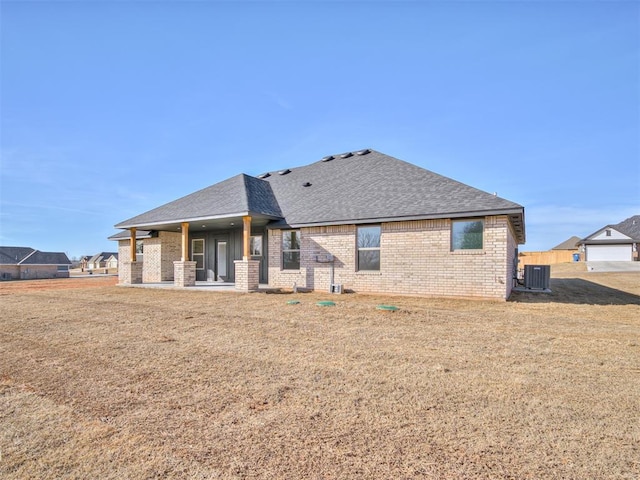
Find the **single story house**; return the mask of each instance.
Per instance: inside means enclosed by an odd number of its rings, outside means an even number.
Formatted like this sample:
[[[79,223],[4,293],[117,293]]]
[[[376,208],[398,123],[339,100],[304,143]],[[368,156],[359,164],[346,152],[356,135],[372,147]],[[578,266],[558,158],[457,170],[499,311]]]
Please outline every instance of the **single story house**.
[[[87,265],[87,269],[91,270],[103,268],[117,268],[118,264],[118,252],[101,252],[94,255],[88,260]]]
[[[640,243],[640,215],[634,215],[617,224],[606,225],[578,242],[584,246],[585,260],[590,262],[601,261],[639,261],[638,246]]]
[[[581,239],[577,236],[573,236],[568,239],[552,248],[551,251],[569,251],[576,254],[579,250],[579,243]]]
[[[86,255],[80,257],[78,261],[76,266],[72,265],[72,268],[81,268],[82,272],[88,268],[88,263],[92,256]]]
[[[256,177],[240,174],[119,223],[114,227],[126,230],[110,238],[119,241],[119,279],[122,284],[171,281],[180,286],[194,285],[196,281],[233,282],[239,291],[255,291],[261,283],[273,287],[324,290],[448,296],[470,296],[507,299],[514,285],[517,260],[517,246],[525,241],[524,207],[515,203],[374,150],[367,149],[327,156],[309,165],[264,173]],[[143,231],[144,262],[138,262],[138,231]]]
[[[32,279],[55,278],[69,278],[69,267],[71,263],[66,254],[61,252],[44,252],[28,247],[22,247],[0,246],[0,280]]]

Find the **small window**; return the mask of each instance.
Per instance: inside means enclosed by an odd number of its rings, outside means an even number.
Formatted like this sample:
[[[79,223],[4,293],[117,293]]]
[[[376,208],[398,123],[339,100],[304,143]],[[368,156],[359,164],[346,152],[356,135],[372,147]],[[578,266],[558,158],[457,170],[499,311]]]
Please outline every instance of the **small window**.
[[[57,271],[69,271],[69,265],[58,265],[57,267]]]
[[[452,221],[452,250],[479,250],[483,249],[483,234],[484,224],[483,220],[465,220],[461,221]]]
[[[300,230],[289,230],[283,232],[282,240],[283,238],[282,250],[283,260],[282,265],[285,270],[300,270]]]
[[[196,261],[196,270],[204,270],[204,239],[192,239],[192,261]]]
[[[262,255],[262,237],[263,236],[260,235],[256,236],[251,236],[250,239],[250,255],[254,257],[261,257]]]
[[[140,254],[139,255],[143,254],[144,246],[143,240],[136,240],[136,254]]]
[[[606,232],[605,231],[607,237],[610,237],[611,235],[612,234],[610,229],[607,229]]]
[[[363,226],[357,228],[357,246],[358,270],[375,271],[380,271],[380,252],[381,230],[381,226]]]

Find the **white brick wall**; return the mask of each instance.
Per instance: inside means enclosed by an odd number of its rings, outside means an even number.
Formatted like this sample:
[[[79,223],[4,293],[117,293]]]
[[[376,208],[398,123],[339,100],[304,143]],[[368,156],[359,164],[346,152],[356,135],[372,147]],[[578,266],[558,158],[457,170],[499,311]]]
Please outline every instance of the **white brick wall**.
[[[473,296],[506,299],[511,291],[511,271],[515,246],[515,240],[506,216],[485,217],[484,234],[484,249],[480,251],[460,251],[452,252],[450,247],[451,221],[447,219],[383,223],[381,241],[381,268],[379,272],[356,272],[356,225],[301,228],[301,266],[299,271],[286,271],[281,269],[281,251],[282,235],[280,230],[269,230],[269,284],[276,287],[291,288],[294,282],[300,287],[329,291],[331,265],[315,262],[316,255],[334,254],[334,283],[342,283],[344,288],[360,292],[369,292],[447,296]]]

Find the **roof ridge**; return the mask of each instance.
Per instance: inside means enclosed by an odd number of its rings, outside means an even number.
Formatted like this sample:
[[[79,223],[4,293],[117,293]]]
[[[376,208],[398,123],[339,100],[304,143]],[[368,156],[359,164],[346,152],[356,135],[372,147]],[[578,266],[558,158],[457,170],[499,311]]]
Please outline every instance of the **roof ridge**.
[[[35,254],[39,250],[33,249],[33,251],[17,263],[17,264],[21,264],[22,263]],[[27,247],[30,248],[32,247]]]

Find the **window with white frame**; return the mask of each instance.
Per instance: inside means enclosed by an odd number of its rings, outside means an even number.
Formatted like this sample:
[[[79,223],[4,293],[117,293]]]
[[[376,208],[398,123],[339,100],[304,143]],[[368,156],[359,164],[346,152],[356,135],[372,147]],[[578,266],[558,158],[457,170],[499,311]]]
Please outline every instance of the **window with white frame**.
[[[191,260],[196,262],[196,270],[204,270],[204,239],[192,239],[192,256]]]
[[[300,230],[284,230],[282,236],[282,268],[285,270],[300,270]]]
[[[452,221],[451,240],[451,246],[452,250],[479,250],[483,249],[483,244],[484,220],[457,220]]]
[[[261,257],[263,250],[263,239],[262,235],[250,236],[250,255],[254,257]]]
[[[142,240],[136,240],[136,249],[135,247],[136,255],[136,259],[139,263],[143,260],[144,246],[144,241]]]
[[[357,269],[360,271],[380,271],[380,255],[381,233],[381,226],[375,225],[373,226],[361,226],[357,227]]]

